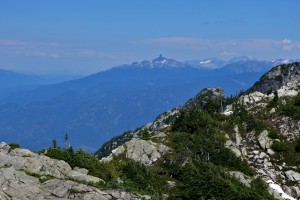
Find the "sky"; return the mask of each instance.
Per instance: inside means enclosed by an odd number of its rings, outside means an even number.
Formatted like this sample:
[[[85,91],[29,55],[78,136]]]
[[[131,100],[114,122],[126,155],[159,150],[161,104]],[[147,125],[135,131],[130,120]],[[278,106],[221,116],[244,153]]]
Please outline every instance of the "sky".
[[[300,58],[300,0],[294,0],[200,0],[143,0],[106,0],[75,0],[50,0],[46,1],[36,0],[0,0],[0,68],[22,72],[36,74],[67,75],[85,75],[101,71],[116,66],[136,61],[151,60],[162,54],[166,57],[181,61],[211,58],[229,59],[233,57],[246,55],[261,60],[269,60],[279,58]]]

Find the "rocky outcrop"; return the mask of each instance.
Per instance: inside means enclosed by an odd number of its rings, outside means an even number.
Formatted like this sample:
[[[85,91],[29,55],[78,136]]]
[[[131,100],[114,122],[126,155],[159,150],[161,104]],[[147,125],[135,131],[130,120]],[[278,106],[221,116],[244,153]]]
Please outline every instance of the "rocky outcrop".
[[[183,105],[183,109],[187,109],[188,110],[194,107],[200,108],[201,109],[206,107],[206,105],[212,102],[218,102],[220,105],[221,108],[221,103],[224,99],[224,92],[222,88],[205,88],[193,98],[186,102],[184,106]]]
[[[251,182],[252,182],[251,178],[248,177],[244,174],[238,171],[233,171],[229,172],[231,176],[235,177],[237,179],[242,183],[248,187],[250,187]]]
[[[40,187],[39,181],[36,177],[29,176],[23,172],[17,171],[12,167],[8,167],[10,168],[1,168],[0,171],[0,191],[2,192],[2,196],[0,192],[0,195],[1,199],[9,199],[13,198],[18,199],[30,199],[28,198],[37,199],[42,199],[43,197],[42,193],[43,191]]]
[[[267,95],[257,91],[255,92],[241,96],[239,100],[239,103],[247,106],[248,107],[252,105],[256,104],[256,106],[261,106],[265,107],[267,102],[273,98],[273,94]],[[258,104],[260,105],[257,105]]]
[[[269,134],[267,130],[265,130],[261,132],[258,137],[258,141],[260,145],[260,146],[263,150],[270,149],[271,145],[272,145],[273,141],[272,139],[268,137],[268,133]]]
[[[273,181],[269,180],[267,181],[266,181],[269,185],[270,189],[269,190],[271,194],[273,194],[275,198],[279,199],[290,200],[295,200],[295,198],[291,197],[291,196],[284,192],[280,185],[274,183]]]
[[[292,141],[298,138],[299,137],[300,127],[300,121],[287,116],[279,116],[272,118],[270,121],[273,126],[278,130],[279,130],[280,134],[286,137],[287,139],[287,141]]]
[[[37,154],[25,149],[20,149],[18,148],[7,152],[6,150],[4,151],[8,153],[6,153],[0,152],[0,162],[2,165],[11,166],[18,170],[23,170],[38,174],[49,175],[59,178],[65,178],[67,173],[72,170],[70,166],[64,161],[52,159],[46,156]],[[4,144],[5,148],[8,148],[5,146]]]
[[[292,170],[289,170],[285,172],[285,176],[286,176],[288,180],[292,181],[296,181],[300,182],[300,174]]]
[[[103,180],[97,177],[91,176],[81,172],[82,171],[70,170],[66,175],[66,177],[72,180],[75,180],[88,183],[91,182],[96,183],[100,182],[104,182]]]
[[[277,163],[277,159],[273,156],[276,154],[271,148],[273,140],[268,137],[268,132],[266,129],[257,135],[253,132],[248,133],[242,137],[238,130],[237,126],[234,127],[234,132],[230,134],[231,138],[227,135],[227,141],[225,142],[225,146],[233,151],[236,155],[240,157],[253,167],[256,172],[256,174],[268,183],[270,187],[270,193],[274,195],[277,199],[294,199],[300,197],[300,174],[296,171],[297,167],[293,166],[288,166],[284,163],[280,165]],[[234,173],[230,173],[237,178],[246,185],[250,180],[238,172]],[[291,182],[298,182],[298,184],[293,184],[293,186],[286,185]],[[276,182],[281,179],[280,183]]]
[[[91,186],[82,183],[92,183],[104,182],[99,178],[88,175],[88,169],[76,168],[72,169],[66,162],[50,158],[46,156],[37,154],[25,149],[17,148],[12,150],[9,145],[3,142],[0,145],[0,199],[6,200],[17,199],[96,199],[102,200],[119,199],[139,199],[138,197],[122,190],[115,190],[103,191]]]
[[[105,158],[102,158],[101,161],[109,161],[114,157],[112,156],[117,156],[122,154],[125,153],[126,157],[141,163],[145,165],[151,165],[157,160],[164,154],[170,151],[171,149],[163,144],[154,142],[149,140],[149,141],[144,140],[135,138],[134,138],[127,142],[123,145],[113,150],[111,155]]]
[[[107,200],[116,199],[139,199],[138,197],[127,192],[111,190],[107,191],[102,191],[94,187],[89,186],[72,181],[68,180],[54,178],[45,182],[41,183],[38,178],[28,175],[22,171],[18,171],[12,167],[6,168],[0,168],[0,199],[6,200],[17,199],[72,199],[76,200],[87,199]]]
[[[256,91],[253,88],[250,90],[245,94],[239,97],[239,102],[240,104],[246,106],[247,111],[260,110],[266,108],[266,107],[270,101],[274,98],[274,94],[272,92],[277,91],[278,97],[282,99],[284,97],[290,98],[295,96],[297,95],[299,90],[300,83],[299,81],[300,77],[299,75],[299,79],[294,79],[290,82],[285,82],[285,81],[277,87],[277,86],[273,88],[273,86],[271,92]],[[232,111],[232,105],[230,105],[226,107],[226,109],[227,113],[231,111]],[[269,112],[271,114],[276,112],[276,108],[272,108]],[[285,101],[286,100],[281,100],[284,105]],[[300,70],[299,73],[300,75]]]
[[[109,194],[115,198],[113,199],[128,200],[138,200],[139,198],[131,193],[127,192],[124,191],[119,189],[114,189],[116,190],[110,190],[104,191],[108,194]]]
[[[126,157],[142,163],[146,165],[150,165],[156,161],[164,154],[171,150],[170,149],[170,148],[162,144],[158,144],[151,141],[147,141],[139,139],[132,139],[132,140],[126,143]]]
[[[298,88],[300,83],[299,82],[298,78],[297,80],[292,81],[287,83],[277,90],[278,92],[278,96],[281,97],[292,97],[297,95],[298,93],[299,88]]]
[[[178,116],[179,112],[179,109],[173,109],[173,110],[166,112],[157,117],[154,121],[150,123],[143,127],[144,131],[145,129],[151,132],[158,131],[165,128],[170,126],[174,119]]]
[[[272,91],[277,90],[288,83],[294,82],[295,81],[300,80],[300,64],[299,62],[295,62],[293,63],[280,65],[273,68],[267,73],[263,76],[261,78],[256,84],[246,92],[251,93],[257,91],[266,94],[270,94]]]
[[[0,166],[4,167],[10,166],[14,167],[14,169],[42,175],[49,175],[58,178],[66,178],[78,181],[88,182],[92,182],[96,183],[102,181],[101,179],[88,175],[88,170],[76,168],[73,171],[69,164],[64,161],[60,160],[53,159],[46,156],[37,154],[25,149],[18,148],[14,149],[10,149],[9,145],[2,142],[0,145]]]
[[[242,146],[242,138],[239,132],[238,126],[235,126],[234,129],[234,133],[232,134],[234,137],[233,141],[227,134],[225,135],[226,139],[227,139],[225,143],[225,147],[229,149],[234,153],[235,153],[237,157],[241,157],[243,159],[246,154],[247,153],[245,148],[240,146]]]
[[[279,100],[283,104],[285,104],[285,100],[297,95],[299,91],[299,63],[275,68],[263,77],[263,81],[255,86],[254,88],[259,85],[262,90],[255,91],[244,95],[240,97],[240,103],[243,103],[250,112],[255,113],[258,111],[267,115],[272,114],[272,118],[268,119],[268,125],[277,130],[279,134],[283,136],[287,142],[293,141],[299,137],[300,125],[300,121],[289,117],[276,114],[277,108],[265,109],[270,100],[274,99],[274,94],[266,91],[266,88],[272,89],[271,91],[277,90]],[[245,158],[249,164],[253,166],[256,172],[263,180],[267,181],[272,189],[271,191],[275,194],[279,195],[279,199],[296,199],[300,198],[300,175],[296,166],[288,166],[283,162],[282,164],[278,164],[283,157],[278,155],[271,148],[273,141],[272,139],[268,137],[268,133],[266,130],[257,135],[258,136],[253,135],[251,143],[246,143],[248,155]],[[277,82],[275,85],[268,85],[274,78]],[[278,84],[280,79],[280,84]]]
[[[105,161],[105,157],[109,157],[110,154],[116,154],[113,151],[125,143],[129,141],[133,138],[141,138],[143,134],[144,130],[152,134],[152,138],[164,138],[165,136],[161,137],[162,132],[160,131],[163,130],[169,127],[174,120],[179,114],[179,109],[173,109],[171,110],[166,112],[158,116],[153,122],[149,123],[146,125],[133,131],[127,132],[120,136],[116,137],[109,141],[104,144],[95,154],[101,159],[103,158]]]
[[[229,149],[234,153],[236,153],[234,154],[238,157],[241,157],[242,156],[241,152],[234,142],[231,141],[233,140],[227,140],[225,144],[225,147]]]

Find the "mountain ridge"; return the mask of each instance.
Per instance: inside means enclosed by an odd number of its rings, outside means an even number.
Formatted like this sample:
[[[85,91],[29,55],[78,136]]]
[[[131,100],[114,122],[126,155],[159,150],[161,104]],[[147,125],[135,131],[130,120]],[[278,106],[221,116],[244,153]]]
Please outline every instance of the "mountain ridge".
[[[164,113],[158,117],[155,121],[131,132],[127,132],[120,136],[112,139],[103,145],[96,153],[101,159],[101,162],[111,162],[121,156],[131,159],[141,163],[146,166],[151,165],[160,166],[160,160],[166,163],[170,155],[164,156],[166,154],[175,154],[170,152],[177,152],[176,149],[168,149],[173,146],[170,140],[173,129],[195,131],[195,125],[202,122],[192,118],[186,118],[184,112],[197,112],[193,109],[199,109],[205,111],[214,115],[215,112],[223,112],[222,106],[227,105],[224,114],[229,113],[226,121],[235,120],[235,122],[229,125],[233,127],[222,134],[226,137],[224,144],[226,148],[231,150],[235,155],[245,161],[255,170],[255,174],[266,182],[269,186],[269,192],[277,199],[287,199],[294,200],[300,196],[299,190],[300,174],[298,168],[290,163],[298,163],[290,160],[287,165],[285,157],[289,152],[293,153],[294,149],[284,145],[289,145],[294,146],[299,136],[300,127],[299,124],[300,115],[297,115],[296,120],[285,116],[290,113],[280,113],[285,111],[280,111],[281,106],[285,107],[293,98],[297,99],[295,106],[299,105],[299,89],[300,85],[299,72],[300,72],[299,63],[291,63],[277,66],[273,68],[263,76],[258,82],[263,81],[267,77],[271,80],[276,81],[276,76],[282,76],[282,81],[280,86],[275,84],[271,85],[272,92],[277,90],[279,101],[274,94],[264,94],[257,90],[256,84],[248,90],[249,92],[235,98],[234,102],[226,103],[223,91],[219,88],[208,88],[203,90],[195,97],[190,100],[183,106]],[[251,181],[242,173],[238,172],[233,172],[234,176],[239,177],[239,180],[245,184],[250,186]],[[267,123],[263,120],[269,120],[270,114],[277,119]],[[196,162],[191,158],[187,158],[183,163]],[[149,152],[142,147],[146,147],[155,149]],[[203,122],[203,126],[213,122]],[[167,145],[166,147],[162,146],[160,151],[158,145]],[[222,117],[216,117],[222,121]],[[295,155],[293,159],[299,158]],[[293,109],[300,109],[297,106]],[[182,119],[187,121],[180,122]],[[224,104],[221,104],[223,98]],[[278,104],[274,104],[275,100]],[[283,101],[283,105],[279,102]],[[180,143],[184,141],[176,141]]]
[[[223,86],[227,96],[235,94],[250,87],[264,72],[249,72],[238,74],[234,72],[223,73],[215,71],[198,69],[185,64],[181,67],[168,67],[158,64],[167,59],[172,63],[178,64],[178,62],[161,56],[153,61],[159,67],[133,67],[117,67],[107,71],[98,73],[79,79],[41,87],[34,90],[22,92],[0,99],[0,133],[4,140],[12,143],[16,137],[20,138],[17,142],[30,149],[40,149],[50,144],[52,139],[56,139],[61,143],[62,134],[67,132],[73,136],[71,140],[74,146],[95,151],[99,141],[104,142],[118,133],[138,127],[152,120],[161,112],[181,105],[190,98],[196,95],[199,90],[204,87],[218,87]],[[31,140],[36,137],[40,137],[39,142],[32,144]],[[93,139],[88,141],[86,135]]]
[[[0,143],[0,160],[4,164],[0,169],[0,173],[4,174],[3,183],[0,187],[0,197],[7,198],[7,195],[21,197],[16,195],[49,195],[71,199],[79,199],[85,197],[91,197],[109,199],[113,198],[126,199],[244,199],[254,200],[267,199],[273,200],[277,199],[294,200],[300,196],[300,172],[296,164],[300,162],[299,122],[300,118],[299,68],[297,63],[278,65],[265,74],[258,82],[263,85],[265,75],[270,80],[276,81],[276,77],[280,75],[282,79],[281,86],[274,84],[270,86],[274,93],[265,94],[255,90],[255,85],[249,89],[253,91],[229,98],[225,98],[223,88],[205,88],[180,107],[173,109],[161,114],[152,122],[133,131],[127,132],[105,143],[96,154],[101,160],[80,150],[73,150],[67,135],[65,141],[65,147],[57,146],[56,141],[52,143],[52,147],[42,150],[37,154],[24,149],[14,147],[5,143]],[[33,190],[25,190],[21,180],[30,180]],[[91,180],[95,181],[93,185],[78,182],[78,180]],[[11,183],[18,187],[18,192],[13,192]],[[39,162],[44,163],[41,169]],[[59,181],[56,177],[63,177]],[[67,181],[66,177],[73,178]],[[26,170],[24,172],[16,169]]]

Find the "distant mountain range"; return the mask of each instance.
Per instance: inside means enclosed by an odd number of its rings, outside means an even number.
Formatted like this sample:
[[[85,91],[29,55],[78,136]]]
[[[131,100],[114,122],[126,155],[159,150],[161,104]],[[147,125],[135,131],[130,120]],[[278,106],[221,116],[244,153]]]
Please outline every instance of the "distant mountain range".
[[[9,70],[0,69],[0,99],[10,94],[19,92],[21,91],[33,89],[39,87],[43,85],[52,84],[69,80],[82,77],[83,76],[63,76],[39,75],[41,76],[35,75],[31,75],[20,73],[19,73]]]
[[[288,63],[300,61],[299,59],[277,59],[269,61],[259,61],[253,58],[245,56],[240,56],[242,57],[235,57],[227,61],[214,58],[209,58],[202,60],[194,60],[186,61],[183,63],[189,64],[194,67],[203,69],[212,70],[223,68],[225,67],[225,69],[235,72],[239,73],[244,72],[243,69],[247,72],[251,71],[255,72],[263,70],[263,71],[267,71],[270,67]]]
[[[36,150],[50,146],[53,138],[62,143],[64,134],[68,132],[71,144],[76,148],[80,147],[92,152],[105,141],[127,130],[133,129],[154,119],[159,114],[174,107],[180,106],[190,98],[196,95],[198,91],[206,87],[223,87],[227,95],[234,94],[249,87],[263,74],[273,66],[287,61],[283,60],[269,61],[260,61],[243,58],[237,58],[219,67],[216,61],[201,61],[209,63],[215,63],[212,68],[198,66],[190,62],[179,62],[175,60],[166,58],[161,55],[151,61],[135,62],[131,64],[123,65],[79,79],[29,89],[15,92],[0,97],[0,136],[3,141],[20,143],[24,147]]]

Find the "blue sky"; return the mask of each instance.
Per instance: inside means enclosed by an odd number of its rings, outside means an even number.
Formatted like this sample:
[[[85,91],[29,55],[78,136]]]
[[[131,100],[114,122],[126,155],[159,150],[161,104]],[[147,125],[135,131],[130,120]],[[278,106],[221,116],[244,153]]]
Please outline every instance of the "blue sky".
[[[146,1],[136,0],[111,0],[107,1],[97,0],[82,1],[66,0],[51,0],[47,1],[35,0],[20,0],[8,1],[2,0],[0,4],[0,68],[30,73],[43,74],[88,74],[100,71],[115,66],[136,61],[153,59],[161,53],[165,56],[181,61],[195,59],[203,59],[209,57],[228,59],[232,57],[245,55],[260,59],[289,58],[300,58],[300,0],[251,0],[246,1],[236,0],[191,0],[187,1],[171,0],[151,0]]]

